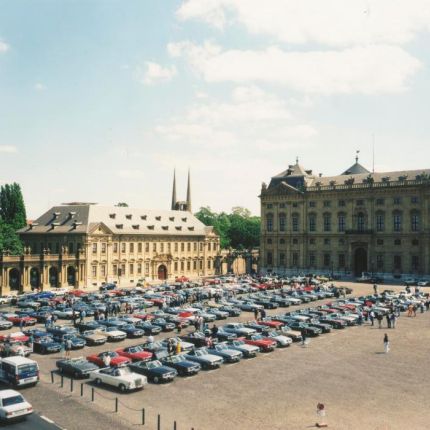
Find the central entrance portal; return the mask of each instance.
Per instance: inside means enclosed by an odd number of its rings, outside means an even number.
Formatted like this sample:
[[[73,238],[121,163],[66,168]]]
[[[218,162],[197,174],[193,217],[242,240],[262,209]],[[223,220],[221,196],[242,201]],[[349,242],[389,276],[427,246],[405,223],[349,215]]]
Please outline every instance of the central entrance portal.
[[[158,279],[161,280],[166,280],[167,278],[167,269],[165,265],[160,265],[158,268]]]
[[[355,250],[354,257],[354,272],[355,276],[361,276],[364,271],[365,273],[368,269],[367,264],[367,251],[363,248],[358,248]]]

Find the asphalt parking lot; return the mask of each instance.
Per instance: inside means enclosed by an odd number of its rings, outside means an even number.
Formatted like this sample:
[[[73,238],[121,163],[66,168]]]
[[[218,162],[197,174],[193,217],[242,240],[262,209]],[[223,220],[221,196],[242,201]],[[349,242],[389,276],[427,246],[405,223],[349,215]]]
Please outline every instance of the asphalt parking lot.
[[[179,429],[241,429],[257,428],[271,430],[312,428],[316,421],[316,403],[326,403],[328,423],[332,429],[428,429],[428,412],[430,388],[427,363],[430,350],[429,333],[430,313],[418,314],[416,318],[409,318],[402,314],[395,329],[379,329],[366,325],[332,332],[311,340],[307,348],[296,345],[232,365],[223,365],[221,369],[207,372],[188,378],[177,378],[172,384],[146,386],[144,391],[122,395],[110,390],[103,390],[106,396],[113,398],[118,396],[122,404],[135,410],[146,409],[146,424],[143,428],[155,429],[157,414],[161,414],[162,429],[173,428],[173,420],[177,421]],[[120,406],[118,414],[113,414],[112,400],[97,398],[95,404],[89,404],[89,386],[81,400],[77,389],[70,395],[67,385],[62,389],[56,384],[49,384],[49,372],[54,369],[58,354],[43,356],[33,354],[41,367],[43,382],[37,387],[25,390],[24,394],[37,407],[69,430],[82,429],[71,417],[77,413],[88,422],[92,421],[91,429],[106,428],[106,422],[114,423],[119,428],[135,428],[140,421],[140,414]],[[73,357],[138,343],[140,340],[127,340],[118,344],[109,344],[72,352]],[[371,292],[372,287],[368,285],[352,284],[355,296]],[[391,352],[383,355],[382,338],[386,331],[391,338]],[[230,320],[253,320],[252,313],[243,312],[240,318]],[[49,405],[63,402],[61,411]],[[328,299],[310,304],[314,307]],[[272,314],[283,312],[279,309],[267,313]],[[380,286],[383,288],[403,289],[399,287]],[[68,407],[68,414],[64,415],[64,407]]]

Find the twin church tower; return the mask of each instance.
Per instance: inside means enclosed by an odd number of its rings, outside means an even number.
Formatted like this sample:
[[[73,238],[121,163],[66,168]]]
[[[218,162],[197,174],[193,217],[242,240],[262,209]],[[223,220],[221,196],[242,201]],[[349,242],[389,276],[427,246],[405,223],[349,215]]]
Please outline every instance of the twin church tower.
[[[176,189],[176,172],[174,169],[173,186],[172,195],[171,210],[175,210],[192,212],[191,195],[191,194],[190,171],[188,170],[187,190],[187,194],[186,201],[179,201],[177,200]]]

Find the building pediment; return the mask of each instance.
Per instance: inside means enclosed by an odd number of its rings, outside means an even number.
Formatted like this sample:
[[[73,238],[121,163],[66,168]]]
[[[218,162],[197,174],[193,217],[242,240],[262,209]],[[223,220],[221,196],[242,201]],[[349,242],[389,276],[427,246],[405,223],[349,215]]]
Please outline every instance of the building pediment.
[[[89,230],[89,234],[94,236],[103,235],[109,235],[114,233],[102,222],[99,223],[95,223],[91,225]]]
[[[296,194],[300,194],[301,192],[296,188],[286,183],[286,182],[283,181],[278,184],[272,187],[270,187],[264,192],[264,196],[277,195]]]

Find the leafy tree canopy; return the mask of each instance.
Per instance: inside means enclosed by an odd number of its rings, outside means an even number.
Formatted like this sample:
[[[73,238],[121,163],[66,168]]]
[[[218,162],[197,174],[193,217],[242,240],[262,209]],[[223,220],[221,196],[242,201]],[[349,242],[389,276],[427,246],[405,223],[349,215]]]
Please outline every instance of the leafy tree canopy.
[[[261,221],[260,217],[252,216],[250,211],[247,208],[237,207],[232,208],[232,212],[228,214],[224,212],[218,213],[214,212],[208,207],[201,207],[199,211],[194,215],[206,225],[213,226],[215,230],[220,236],[220,243],[222,248],[247,249],[259,246],[260,228]]]
[[[24,201],[21,190],[20,185],[16,183],[11,184],[6,184],[0,187],[0,251],[8,250],[13,254],[22,254],[22,244],[16,232],[19,229],[25,226],[27,222]]]
[[[114,206],[121,207],[128,207],[130,206],[126,203],[124,202],[120,202],[118,203]]]

